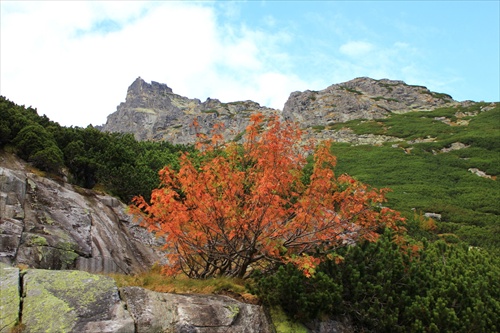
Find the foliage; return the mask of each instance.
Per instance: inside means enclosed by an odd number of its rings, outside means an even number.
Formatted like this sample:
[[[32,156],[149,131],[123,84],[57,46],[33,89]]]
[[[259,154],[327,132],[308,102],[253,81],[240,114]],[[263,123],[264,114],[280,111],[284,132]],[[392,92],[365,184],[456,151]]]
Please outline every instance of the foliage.
[[[305,333],[310,332],[304,325],[296,321],[291,320],[283,310],[279,306],[274,306],[269,309],[269,314],[273,325],[277,333]]]
[[[252,274],[252,278],[257,282],[251,291],[257,294],[264,303],[270,305],[278,305],[284,309],[291,317],[297,320],[306,321],[319,317],[322,313],[331,313],[342,300],[342,286],[338,280],[327,275],[321,271],[317,272],[314,276],[307,277],[292,264],[281,265],[278,270],[272,275],[263,274],[257,271]]]
[[[19,156],[28,161],[33,162],[33,164],[43,170],[56,172],[63,166],[63,155],[60,149],[58,148],[51,135],[45,128],[38,124],[33,124],[22,128],[15,137],[13,141],[17,148]]]
[[[11,144],[19,156],[40,169],[55,174],[61,174],[64,167],[72,183],[87,188],[92,188],[98,184],[109,192],[128,202],[134,195],[142,195],[148,197],[152,190],[159,185],[158,171],[167,165],[178,169],[178,152],[183,151],[193,151],[193,147],[151,142],[137,142],[131,134],[105,133],[90,125],[86,128],[72,127],[67,128],[49,120],[46,116],[38,116],[36,109],[19,106],[0,96],[0,148]]]
[[[176,274],[181,270],[191,277],[206,277],[222,275],[246,277],[250,268],[261,267],[271,269],[276,262],[290,262],[300,267],[306,276],[311,276],[326,251],[363,239],[373,240],[378,237],[377,231],[384,226],[397,229],[396,223],[402,220],[397,212],[381,206],[385,199],[385,190],[372,189],[346,175],[334,176],[335,157],[330,153],[329,143],[319,145],[314,155],[314,162],[308,184],[302,182],[302,169],[306,162],[305,147],[299,145],[301,133],[296,126],[273,119],[265,127],[263,115],[254,115],[247,129],[244,144],[227,143],[223,148],[219,142],[220,136],[214,136],[211,144],[204,149],[199,167],[187,154],[182,156],[179,172],[167,166],[161,172],[161,187],[153,191],[150,204],[140,196],[136,198],[131,210],[149,230],[166,239],[165,248],[170,265],[164,270],[168,274]]]
[[[481,111],[487,104],[478,103],[468,107],[444,108],[429,112],[412,112],[404,114],[393,114],[389,118],[372,121],[353,121],[340,125],[349,127],[359,134],[371,133],[397,136],[405,139],[434,138],[434,141],[416,143],[398,142],[396,147],[391,143],[378,147],[366,145],[354,146],[338,143],[332,144],[332,151],[338,158],[337,172],[348,172],[357,179],[375,187],[390,187],[392,191],[387,194],[387,206],[402,212],[411,218],[413,214],[411,208],[419,212],[430,212],[442,214],[442,221],[436,221],[437,227],[436,233],[453,232],[471,245],[492,248],[500,248],[499,228],[500,224],[500,185],[498,180],[478,177],[467,170],[475,167],[494,177],[500,175],[500,109],[499,105],[488,111]],[[475,115],[461,117],[469,121],[468,126],[451,126],[438,119],[446,118],[456,123],[459,113]],[[444,153],[441,149],[450,147],[453,142],[461,142],[469,147]],[[455,226],[454,231],[449,231],[450,226]]]
[[[500,326],[498,314],[500,310],[500,260],[485,250],[460,245],[448,245],[441,241],[432,243],[397,245],[392,239],[394,234],[387,232],[375,243],[363,243],[339,250],[336,255],[340,255],[345,259],[339,264],[329,260],[321,264],[316,275],[309,279],[305,278],[292,266],[283,267],[275,275],[259,278],[253,290],[268,304],[280,305],[292,316],[301,320],[309,320],[320,315],[334,317],[347,315],[357,326],[377,332],[496,332]]]

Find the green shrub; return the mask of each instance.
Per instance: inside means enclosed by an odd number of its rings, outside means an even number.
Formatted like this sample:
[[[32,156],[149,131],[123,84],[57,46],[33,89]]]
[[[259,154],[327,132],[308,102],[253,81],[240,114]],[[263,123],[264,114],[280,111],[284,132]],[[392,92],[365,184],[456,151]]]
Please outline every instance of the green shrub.
[[[274,275],[260,278],[254,291],[268,304],[279,305],[290,315],[303,320],[320,315],[334,318],[340,315],[349,317],[358,328],[378,332],[492,332],[500,329],[500,279],[500,259],[483,249],[471,248],[461,244],[449,245],[442,241],[433,243],[425,242],[419,246],[409,243],[402,247],[392,241],[392,234],[387,232],[376,243],[362,243],[337,253],[345,259],[340,265],[328,260],[319,267],[317,275],[309,279],[302,276],[292,267],[283,267]]]
[[[282,307],[286,313],[295,320],[306,321],[316,318],[323,314],[332,312],[334,305],[339,304],[341,298],[342,286],[331,277],[321,272],[317,273],[313,277],[308,278],[292,264],[288,264],[280,267],[274,275],[268,276],[263,276],[256,272],[253,278],[258,281],[251,291],[258,295],[263,302],[270,305],[278,305]]]

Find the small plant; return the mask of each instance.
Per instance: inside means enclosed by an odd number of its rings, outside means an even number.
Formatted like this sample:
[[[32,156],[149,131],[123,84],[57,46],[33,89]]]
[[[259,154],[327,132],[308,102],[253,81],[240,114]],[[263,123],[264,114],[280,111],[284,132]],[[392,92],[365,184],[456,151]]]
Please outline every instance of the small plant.
[[[379,96],[371,98],[372,100],[377,101],[383,100],[391,102],[401,102],[397,99],[393,98],[387,98],[382,96]]]
[[[160,171],[161,186],[153,191],[149,203],[142,197],[136,197],[130,211],[151,231],[160,234],[167,241],[165,248],[170,267],[164,270],[165,274],[175,275],[182,271],[191,278],[206,278],[218,276],[245,278],[257,267],[272,269],[277,262],[292,262],[306,274],[322,260],[321,256],[332,247],[345,246],[344,234],[349,234],[349,243],[362,239],[374,240],[378,237],[377,230],[382,226],[397,229],[400,222],[404,221],[397,212],[387,208],[378,209],[379,203],[384,202],[387,189],[378,190],[368,187],[345,174],[337,177],[333,171],[336,161],[328,142],[318,145],[314,155],[314,162],[307,184],[302,170],[307,162],[306,151],[310,148],[301,144],[302,133],[296,124],[282,123],[276,116],[266,124],[262,114],[254,114],[245,134],[245,143],[240,147],[231,142],[221,149],[217,145],[216,136],[202,152],[205,161],[198,167],[188,154],[181,157],[181,168],[177,170],[167,167]]]
[[[363,93],[362,92],[348,87],[342,86],[341,85],[341,89],[345,90],[349,92],[354,93],[358,95],[363,95]]]
[[[136,286],[159,292],[182,293],[215,294],[227,292],[243,295],[248,292],[244,282],[239,279],[224,277],[204,279],[189,279],[186,275],[182,274],[168,277],[161,273],[163,267],[160,265],[155,265],[148,271],[133,275],[115,274],[109,274],[117,283],[118,287],[132,286]]]
[[[216,114],[217,116],[221,115],[218,113],[220,112],[214,109],[210,109],[208,110],[204,110],[200,111],[203,113],[210,114]]]
[[[26,327],[26,325],[20,322],[17,322],[14,326],[10,328],[9,333],[23,333],[25,331]]]
[[[230,311],[229,318],[231,318],[233,319],[237,317],[240,311],[240,309],[238,305],[229,305],[225,307]]]
[[[313,92],[311,92],[311,93],[308,97],[309,100],[314,101],[317,99],[316,94]]]
[[[312,129],[317,132],[321,132],[321,131],[325,130],[326,126],[322,125],[315,125],[311,127],[313,128]]]
[[[443,100],[452,100],[452,97],[450,95],[442,93],[431,92],[426,90],[420,92],[423,94],[427,94],[430,95],[435,98]]]
[[[236,135],[232,141],[234,142],[238,142],[242,139],[244,134],[245,134],[245,131],[241,131],[243,132],[240,132]]]

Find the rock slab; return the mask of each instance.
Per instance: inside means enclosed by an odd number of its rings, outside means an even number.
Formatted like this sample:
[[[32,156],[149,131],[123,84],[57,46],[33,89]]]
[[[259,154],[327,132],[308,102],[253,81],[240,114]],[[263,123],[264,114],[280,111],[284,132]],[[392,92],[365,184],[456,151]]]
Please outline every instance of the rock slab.
[[[24,332],[134,332],[134,322],[121,301],[115,282],[111,278],[80,271],[66,271],[28,270],[23,278],[23,295],[22,322],[25,326]]]
[[[271,333],[271,326],[261,306],[253,305],[240,302],[226,296],[218,295],[186,295],[159,293],[136,287],[121,288],[121,294],[125,301],[130,312],[136,323],[137,333],[167,332],[198,333],[223,333],[227,332],[240,333],[251,333],[255,332],[266,333]]]
[[[81,271],[58,271],[30,269],[24,271],[1,264],[0,268],[1,300],[0,333],[9,332],[21,320],[24,333],[52,332],[79,333],[83,332],[94,333],[98,332],[103,333],[165,332],[170,333],[269,333],[274,332],[272,326],[261,306],[243,303],[226,296],[216,295],[181,295],[155,292],[137,287],[126,287],[119,289],[114,280],[108,277]]]
[[[13,170],[7,166],[6,156],[0,156],[0,261],[12,265],[25,265],[31,268],[52,269],[77,269],[95,273],[120,273],[129,274],[147,270],[155,263],[161,263],[164,259],[160,249],[161,243],[152,235],[132,221],[132,217],[126,213],[127,207],[115,198],[73,186],[34,174],[20,166]]]

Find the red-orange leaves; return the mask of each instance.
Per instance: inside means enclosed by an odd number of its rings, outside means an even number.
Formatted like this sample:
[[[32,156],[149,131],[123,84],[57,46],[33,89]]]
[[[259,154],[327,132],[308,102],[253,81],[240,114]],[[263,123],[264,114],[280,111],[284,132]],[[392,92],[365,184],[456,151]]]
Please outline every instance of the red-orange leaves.
[[[201,162],[196,163],[187,155],[181,156],[179,172],[166,167],[160,172],[161,186],[153,192],[149,204],[141,197],[135,198],[131,210],[148,229],[166,239],[165,250],[170,264],[163,272],[174,275],[181,270],[191,277],[205,277],[219,275],[246,277],[252,268],[271,269],[275,263],[293,262],[308,276],[314,274],[315,267],[331,249],[356,242],[359,238],[376,239],[376,231],[382,227],[396,228],[401,218],[396,212],[380,206],[385,200],[385,191],[372,189],[346,175],[335,177],[334,170],[336,160],[331,151],[330,143],[326,142],[316,147],[313,167],[308,182],[304,183],[303,172],[309,147],[301,144],[301,131],[293,124],[280,122],[276,117],[265,122],[262,114],[253,115],[242,145],[231,143],[221,144],[221,136],[216,136],[201,153]]]

